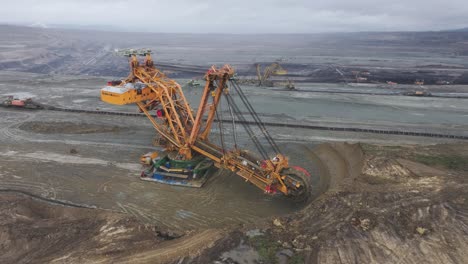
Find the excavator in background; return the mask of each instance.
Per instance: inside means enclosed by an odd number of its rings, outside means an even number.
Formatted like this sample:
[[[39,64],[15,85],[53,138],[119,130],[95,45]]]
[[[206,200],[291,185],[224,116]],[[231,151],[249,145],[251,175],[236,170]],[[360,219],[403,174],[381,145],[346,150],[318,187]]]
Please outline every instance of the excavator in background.
[[[276,62],[275,62],[265,68],[262,73],[261,65],[258,63],[256,65],[256,71],[258,82],[258,86],[265,87],[271,87],[273,86],[273,82],[268,79],[273,75],[283,75],[288,74],[286,70],[282,68],[280,64]]]
[[[212,170],[216,168],[229,170],[269,194],[281,194],[300,202],[310,198],[311,182],[310,176],[306,170],[300,167],[290,165],[289,160],[280,150],[244,93],[234,78],[235,72],[231,66],[225,65],[220,68],[213,66],[204,75],[205,85],[196,112],[191,108],[183,93],[181,86],[174,80],[169,78],[155,66],[149,50],[130,50],[123,54],[129,57],[130,73],[125,80],[109,82],[107,86],[101,89],[101,101],[117,105],[136,104],[151,122],[159,137],[159,143],[165,151],[147,153],[140,158],[145,167],[140,177],[143,180],[192,187],[201,187]],[[249,150],[239,149],[237,131],[238,122],[242,125],[257,151],[258,156]],[[231,118],[228,124],[224,124],[219,104],[223,98]],[[216,118],[218,127],[220,144],[216,144],[209,139]],[[266,76],[281,69],[278,66],[270,67]],[[229,125],[232,129],[231,134],[224,133]],[[232,135],[233,145],[225,139]],[[137,56],[143,56],[145,60],[141,63]],[[248,122],[246,118],[246,112],[251,116]],[[241,111],[240,104],[244,106],[246,111]],[[263,137],[265,143],[260,141]],[[249,124],[255,124],[256,128]]]
[[[188,81],[186,85],[189,87],[193,88],[194,87],[199,87],[201,85],[200,82],[199,82],[196,80],[194,79],[192,79]]]
[[[284,86],[285,89],[291,91],[297,90],[296,86],[295,85],[294,81],[290,80],[292,79],[287,78],[286,81],[287,82],[280,82],[279,85]]]
[[[433,94],[429,92],[425,86],[424,88],[424,80],[419,79],[417,80],[413,83],[419,87],[415,90],[401,93],[404,95],[409,96],[427,97],[431,97],[432,95]]]
[[[8,96],[1,104],[2,106],[9,107],[15,107],[31,109],[43,109],[43,107],[41,104],[34,102],[31,98],[23,99],[15,98],[12,96]]]
[[[414,81],[414,84],[419,86],[423,86],[424,84],[424,80],[420,79],[418,79]]]

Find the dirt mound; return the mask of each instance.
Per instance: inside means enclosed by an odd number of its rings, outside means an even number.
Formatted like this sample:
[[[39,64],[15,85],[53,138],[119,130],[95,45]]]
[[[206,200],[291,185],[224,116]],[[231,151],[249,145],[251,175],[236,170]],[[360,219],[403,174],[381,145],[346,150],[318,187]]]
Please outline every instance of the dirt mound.
[[[359,144],[339,143],[325,143],[312,150],[315,155],[319,158],[319,163],[324,168],[323,172],[327,174],[324,176],[329,178],[329,190],[336,190],[341,184],[345,184],[350,182],[360,175],[364,162],[364,155],[361,147]]]
[[[280,218],[281,226],[275,226],[274,222],[266,232],[272,241],[281,241],[277,247],[291,248],[303,254],[305,263],[467,263],[468,237],[468,200],[468,183],[466,175],[463,171],[450,171],[434,168],[396,156],[364,153],[359,145],[339,144],[323,144],[314,149],[330,175],[330,191],[324,194],[294,215]],[[409,154],[420,150],[408,148],[404,150]],[[402,149],[398,148],[395,152],[402,153]]]
[[[222,233],[216,230],[207,230],[179,238],[179,235],[161,230],[154,226],[142,224],[135,219],[125,214],[93,209],[66,206],[34,198],[28,195],[11,192],[0,194],[0,246],[1,250],[0,263],[43,263],[56,262],[61,263],[120,262],[145,263],[161,263],[177,259],[181,256],[196,255],[197,252],[212,246],[212,242],[222,238]]]
[[[64,122],[45,122],[33,121],[31,122],[26,122],[20,125],[19,129],[30,132],[45,134],[80,134],[99,133],[118,132],[122,130],[122,128],[118,126],[114,126],[95,124],[82,123]]]
[[[366,182],[370,184],[379,184],[384,183],[399,182],[407,180],[407,177],[411,177],[411,171],[405,167],[395,160],[382,157],[370,157],[366,160],[366,164],[363,170],[363,174],[361,178]]]
[[[290,160],[291,166],[299,166],[307,170],[311,176],[311,197],[310,201],[312,201],[328,190],[334,190],[340,185],[351,181],[360,175],[362,167],[364,163],[364,157],[363,152],[359,144],[338,143],[324,143],[317,146],[312,146],[303,144],[291,143],[280,145],[281,149],[287,154]]]
[[[150,247],[161,242],[166,239],[159,235],[155,227],[142,225],[135,220],[123,214],[116,213],[93,209],[71,207],[49,203],[31,198],[23,195],[9,194],[0,194],[1,199],[0,208],[0,233],[2,253],[0,257],[0,262],[5,263],[47,262],[62,259],[62,263],[70,260],[91,259],[106,255],[118,255],[124,252],[135,252],[141,247]]]

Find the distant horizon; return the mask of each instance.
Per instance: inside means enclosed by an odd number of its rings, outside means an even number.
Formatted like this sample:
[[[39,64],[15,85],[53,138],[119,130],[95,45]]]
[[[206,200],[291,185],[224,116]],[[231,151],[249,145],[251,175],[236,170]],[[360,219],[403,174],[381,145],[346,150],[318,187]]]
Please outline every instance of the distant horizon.
[[[468,27],[466,16],[468,12],[468,2],[464,0],[391,0],[333,0],[321,1],[299,0],[238,0],[234,2],[214,0],[173,0],[169,1],[139,0],[17,0],[4,2],[0,11],[0,21],[8,24],[45,27],[74,28],[126,32],[180,33],[239,34],[309,34],[371,32],[418,32],[459,30]]]
[[[215,32],[173,32],[151,31],[137,31],[110,25],[91,25],[69,24],[53,24],[31,23],[33,24],[25,23],[18,23],[0,22],[0,26],[13,26],[30,28],[58,30],[66,30],[89,31],[125,33],[137,33],[160,34],[184,34],[191,35],[189,34],[197,35],[210,34],[217,35],[215,34],[224,35],[313,35],[342,34],[365,33],[398,33],[439,32],[468,32],[468,26],[464,27],[441,30],[386,30],[340,31],[307,32],[287,33],[262,32],[250,33],[249,32],[243,33]]]

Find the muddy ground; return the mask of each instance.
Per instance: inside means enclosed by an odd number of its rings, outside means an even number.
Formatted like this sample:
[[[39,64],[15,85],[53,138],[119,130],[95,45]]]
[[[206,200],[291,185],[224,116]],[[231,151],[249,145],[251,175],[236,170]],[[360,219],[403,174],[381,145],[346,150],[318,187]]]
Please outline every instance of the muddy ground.
[[[289,156],[292,164],[307,168],[313,177],[313,201],[309,204],[295,204],[281,197],[269,197],[231,173],[216,170],[202,189],[190,189],[143,182],[138,179],[141,168],[138,162],[140,154],[160,149],[151,146],[154,130],[145,118],[9,108],[0,108],[0,171],[1,209],[2,263],[50,262],[54,260],[59,263],[206,263],[273,263],[288,260],[292,263],[337,262],[339,257],[344,263],[375,262],[395,262],[395,258],[441,262],[426,251],[451,260],[447,263],[458,263],[463,260],[458,251],[458,243],[467,243],[460,235],[466,234],[466,204],[458,196],[465,196],[467,144],[457,140],[362,133],[321,131],[280,127],[269,127],[283,152]],[[453,99],[408,98],[399,100],[361,95],[303,95],[246,87],[246,91],[264,120],[376,127],[395,127],[418,131],[433,131],[465,135],[467,112],[464,102]],[[31,96],[38,102],[80,109],[100,109],[131,112],[137,110],[131,106],[114,107],[98,102],[98,90],[104,80],[72,76],[54,77],[6,72],[1,72],[0,88],[3,95],[13,93],[19,96]],[[239,130],[240,146],[248,148],[247,136]],[[196,100],[199,90],[186,90],[190,101]],[[332,143],[337,142],[365,142],[372,145],[357,145]],[[445,252],[446,243],[451,243],[455,249]],[[42,234],[51,233],[53,240]],[[405,252],[398,251],[394,243]],[[112,237],[110,242],[102,237]],[[217,140],[215,128],[213,140]]]
[[[468,206],[467,195],[468,149],[466,144],[451,144],[424,146],[411,145],[398,147],[366,144],[329,143],[310,148],[302,147],[306,156],[317,168],[316,172],[323,180],[314,187],[326,190],[319,197],[293,212],[286,215],[274,215],[249,223],[228,224],[217,228],[201,228],[176,232],[154,224],[145,224],[133,216],[110,210],[105,210],[36,195],[29,192],[9,189],[1,191],[0,235],[2,239],[2,255],[0,259],[4,263],[49,262],[64,263],[239,263],[467,263],[466,253],[468,242]]]
[[[114,126],[108,126],[93,124],[82,123],[64,122],[33,122],[26,122],[17,127],[21,130],[29,131],[37,133],[46,134],[50,134],[58,133],[65,134],[78,134],[97,133],[118,132],[122,129],[116,125]]]
[[[462,145],[439,145],[427,147],[414,146],[389,147],[370,145],[363,145],[364,155],[345,155],[345,163],[348,169],[344,180],[330,186],[330,190],[296,214],[279,218],[263,229],[266,237],[272,243],[266,245],[277,250],[272,254],[265,254],[272,262],[276,257],[274,253],[281,252],[281,248],[291,249],[301,255],[300,259],[308,263],[466,263],[468,244],[468,206],[467,201],[468,167],[467,144]],[[355,152],[358,145],[347,153]],[[329,146],[319,146],[319,148],[329,148]],[[340,160],[330,159],[334,163]],[[340,145],[339,150],[345,150]]]

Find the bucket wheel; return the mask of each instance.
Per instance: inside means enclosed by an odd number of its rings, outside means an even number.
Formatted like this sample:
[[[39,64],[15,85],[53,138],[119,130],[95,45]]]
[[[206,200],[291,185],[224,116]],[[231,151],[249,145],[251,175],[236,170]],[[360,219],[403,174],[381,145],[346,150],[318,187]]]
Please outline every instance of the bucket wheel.
[[[312,188],[311,179],[310,175],[304,169],[300,168],[294,168],[290,167],[282,171],[282,175],[286,176],[285,183],[288,187],[289,191],[288,197],[292,198],[294,201],[299,203],[308,201],[311,195]]]

